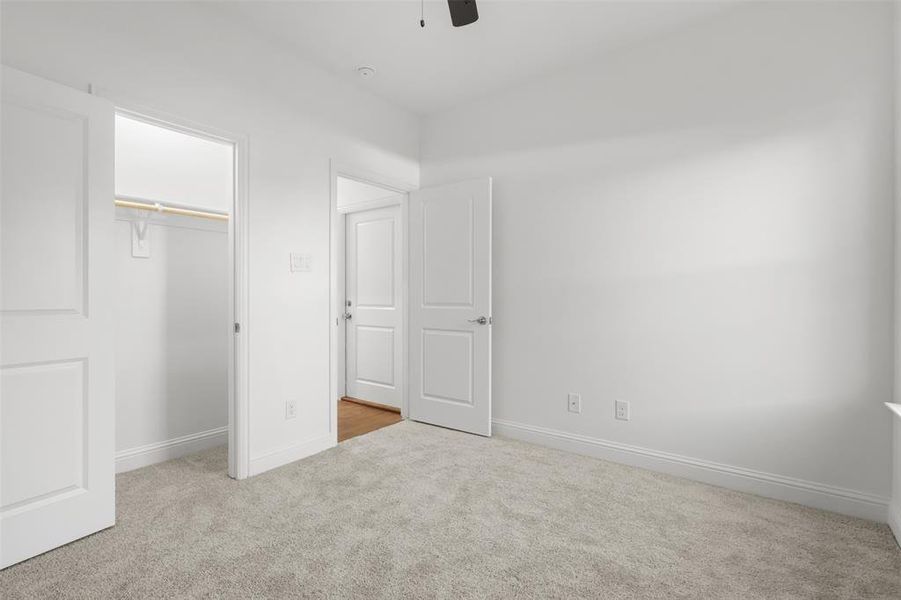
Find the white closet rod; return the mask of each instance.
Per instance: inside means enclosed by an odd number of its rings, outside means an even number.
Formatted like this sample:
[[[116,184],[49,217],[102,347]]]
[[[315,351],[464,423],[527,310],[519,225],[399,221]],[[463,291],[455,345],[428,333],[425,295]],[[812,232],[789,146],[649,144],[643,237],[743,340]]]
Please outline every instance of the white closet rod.
[[[225,221],[229,220],[228,214],[222,213],[185,208],[174,205],[168,205],[157,202],[122,197],[120,198],[115,198],[115,205],[119,207],[173,214]]]

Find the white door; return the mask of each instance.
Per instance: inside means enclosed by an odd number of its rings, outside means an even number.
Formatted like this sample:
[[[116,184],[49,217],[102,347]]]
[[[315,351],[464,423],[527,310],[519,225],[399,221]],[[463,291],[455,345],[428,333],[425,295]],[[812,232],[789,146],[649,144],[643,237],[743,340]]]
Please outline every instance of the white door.
[[[346,395],[352,397],[401,409],[402,399],[403,331],[402,230],[400,206],[384,207],[346,215],[346,300],[345,304],[346,340]]]
[[[409,317],[410,417],[415,420],[487,436],[491,433],[491,179],[480,179],[410,193],[410,312]]]
[[[114,166],[114,108],[105,100],[4,67],[2,73],[2,128],[0,132],[2,191],[0,198],[0,324],[0,436],[0,567],[6,567],[114,524],[114,394],[112,278]]]

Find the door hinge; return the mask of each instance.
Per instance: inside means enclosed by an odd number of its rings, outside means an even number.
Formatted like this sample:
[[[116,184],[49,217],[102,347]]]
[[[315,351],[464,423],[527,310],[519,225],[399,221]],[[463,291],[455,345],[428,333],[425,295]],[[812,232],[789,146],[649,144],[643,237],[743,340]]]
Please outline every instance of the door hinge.
[[[239,334],[241,329],[240,323],[235,322],[234,325],[234,332],[235,334]]]

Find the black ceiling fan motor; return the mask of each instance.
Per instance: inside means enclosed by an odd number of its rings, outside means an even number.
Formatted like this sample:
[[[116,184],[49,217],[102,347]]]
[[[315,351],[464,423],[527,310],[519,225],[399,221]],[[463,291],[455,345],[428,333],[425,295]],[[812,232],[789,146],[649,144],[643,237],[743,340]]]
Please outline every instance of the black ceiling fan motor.
[[[459,27],[468,25],[478,20],[479,16],[475,0],[448,0],[452,23],[453,27]]]

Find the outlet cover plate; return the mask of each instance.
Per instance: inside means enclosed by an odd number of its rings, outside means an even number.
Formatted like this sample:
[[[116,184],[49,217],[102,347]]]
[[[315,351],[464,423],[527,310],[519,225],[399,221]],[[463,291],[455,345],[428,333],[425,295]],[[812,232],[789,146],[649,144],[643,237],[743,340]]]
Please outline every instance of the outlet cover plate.
[[[580,414],[581,412],[581,398],[580,394],[574,393],[568,393],[568,412]]]
[[[618,400],[615,403],[615,418],[619,420],[628,421],[630,420],[630,404],[628,401]]]

